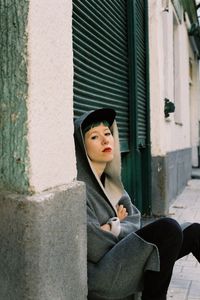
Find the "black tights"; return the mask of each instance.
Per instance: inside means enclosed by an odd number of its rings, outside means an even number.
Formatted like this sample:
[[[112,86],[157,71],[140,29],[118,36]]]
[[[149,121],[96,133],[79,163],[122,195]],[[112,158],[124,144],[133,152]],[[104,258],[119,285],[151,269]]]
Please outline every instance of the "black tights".
[[[196,223],[191,224],[187,228],[183,230],[180,226],[175,220],[168,218],[164,218],[156,221],[146,226],[137,231],[138,235],[147,241],[154,244],[158,247],[160,258],[160,272],[146,271],[144,278],[144,289],[142,295],[142,300],[166,300],[166,296],[168,288],[171,278],[174,264],[176,260],[190,253],[192,253],[197,259],[200,263],[200,224]]]

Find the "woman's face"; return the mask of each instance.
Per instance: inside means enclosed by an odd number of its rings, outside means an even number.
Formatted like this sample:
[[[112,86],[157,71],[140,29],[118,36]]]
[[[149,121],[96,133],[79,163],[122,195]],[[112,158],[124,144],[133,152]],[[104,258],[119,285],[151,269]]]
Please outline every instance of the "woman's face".
[[[101,124],[97,126],[92,128],[88,131],[85,134],[85,145],[87,153],[91,161],[95,163],[106,163],[112,161],[112,160],[114,156],[114,139],[112,134],[109,128],[102,123]]]

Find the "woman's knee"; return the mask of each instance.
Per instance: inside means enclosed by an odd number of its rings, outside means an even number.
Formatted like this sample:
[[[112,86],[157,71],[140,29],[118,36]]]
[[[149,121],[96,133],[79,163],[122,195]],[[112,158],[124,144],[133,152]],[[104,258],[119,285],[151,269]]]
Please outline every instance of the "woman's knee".
[[[168,268],[167,266],[171,267],[173,263],[174,264],[182,246],[183,240],[183,233],[182,229],[180,225],[176,220],[169,218],[163,218],[160,223],[160,230],[163,232],[160,240],[158,244],[157,245],[160,255],[160,260],[161,268]]]
[[[160,220],[164,230],[165,230],[165,233],[169,233],[171,235],[177,235],[181,237],[182,237],[182,229],[179,223],[175,220],[171,218],[165,217],[167,218],[164,218]]]
[[[184,236],[189,239],[195,241],[195,240],[199,242],[200,244],[200,224],[195,222],[196,223],[191,223],[189,226],[184,229]]]
[[[160,219],[160,223],[159,226],[161,226],[161,230],[163,233],[163,237],[167,243],[168,240],[171,243],[173,241],[175,245],[176,243],[178,247],[182,244],[183,238],[183,232],[181,227],[179,223],[175,220],[171,218],[165,217],[167,218]]]
[[[184,238],[183,248],[180,254],[180,258],[181,257],[190,253],[191,251],[193,254],[197,259],[200,263],[200,224],[198,223],[192,223],[187,227],[183,230]]]
[[[182,243],[183,236],[182,229],[178,222],[176,220],[166,217],[165,218],[161,218],[145,226],[138,231],[136,233],[147,241],[153,243],[157,244],[155,245],[171,244],[172,242],[178,246]]]
[[[199,235],[200,235],[200,224],[196,222],[194,223],[191,224],[191,226],[190,224],[188,228],[192,230],[191,231],[195,232],[193,233]]]

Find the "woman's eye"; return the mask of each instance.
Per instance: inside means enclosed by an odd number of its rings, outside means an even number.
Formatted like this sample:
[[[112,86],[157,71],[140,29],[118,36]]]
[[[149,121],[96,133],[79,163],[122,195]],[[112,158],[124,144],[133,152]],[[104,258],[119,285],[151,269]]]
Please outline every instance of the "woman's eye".
[[[92,136],[91,139],[93,140],[97,139],[97,136],[95,135],[96,136]]]
[[[111,134],[111,132],[109,132],[105,133],[106,136],[110,136]]]

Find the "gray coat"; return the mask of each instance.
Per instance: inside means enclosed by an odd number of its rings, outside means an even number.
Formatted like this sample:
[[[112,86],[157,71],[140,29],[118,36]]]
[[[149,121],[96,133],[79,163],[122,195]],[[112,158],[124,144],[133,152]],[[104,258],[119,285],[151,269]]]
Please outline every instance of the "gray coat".
[[[137,208],[133,205],[121,182],[121,168],[119,144],[118,133],[116,122],[113,123],[112,129],[115,142],[115,156],[112,162],[107,165],[105,172],[106,175],[104,187],[100,182],[91,166],[90,162],[85,150],[81,128],[82,122],[90,112],[75,120],[75,141],[77,161],[78,179],[85,182],[87,194],[87,234],[88,256],[88,288],[90,299],[101,297],[108,299],[120,299],[141,290],[143,285],[143,277],[145,270],[159,271],[159,254],[156,246],[147,242],[139,237],[135,232],[140,228],[140,213]],[[127,208],[128,216],[124,221],[121,221],[121,227],[120,234],[117,236],[110,232],[102,230],[100,226],[108,222],[111,218],[116,217],[116,206],[119,202]]]

